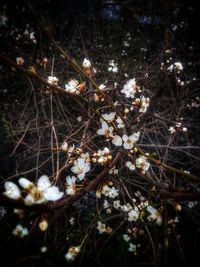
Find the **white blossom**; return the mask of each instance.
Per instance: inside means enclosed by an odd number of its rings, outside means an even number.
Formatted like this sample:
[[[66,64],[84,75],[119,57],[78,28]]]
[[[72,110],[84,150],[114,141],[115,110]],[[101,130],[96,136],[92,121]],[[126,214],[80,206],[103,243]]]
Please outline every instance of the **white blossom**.
[[[178,73],[183,70],[183,66],[181,62],[176,62],[172,64],[166,69],[169,70],[171,72],[174,70],[176,70]]]
[[[126,98],[134,98],[135,94],[137,90],[137,87],[136,82],[134,77],[133,79],[131,79],[126,83],[121,91],[124,95],[125,93]]]
[[[73,217],[71,217],[69,221],[70,225],[74,225],[75,223],[75,218]]]
[[[106,225],[104,224],[100,221],[98,221],[97,224],[97,229],[99,232],[101,234],[105,232],[106,232]]]
[[[128,212],[128,221],[137,221],[139,217],[139,213],[134,209],[132,209],[132,210]]]
[[[27,192],[28,193],[25,198],[24,201],[26,205],[40,204],[46,201],[56,201],[60,199],[63,195],[64,193],[59,191],[58,187],[56,186],[51,186],[48,176],[44,175],[43,175],[38,179],[37,184],[37,186],[25,178],[21,178],[19,179],[19,183]]]
[[[122,136],[122,138],[124,142],[123,147],[126,149],[132,149],[134,145],[138,140],[140,135],[140,132],[136,132],[129,136],[125,135]]]
[[[67,186],[66,193],[68,195],[74,195],[75,193],[76,184],[75,186],[76,181],[76,177],[74,176],[67,176],[66,178],[66,182]]]
[[[181,71],[183,70],[183,66],[181,62],[176,62],[175,61],[174,66],[176,69],[176,70]]]
[[[103,90],[107,87],[103,84],[101,84],[100,86],[99,84],[99,89],[102,90]]]
[[[28,229],[25,227],[24,227],[20,224],[19,223],[13,231],[13,235],[17,236],[21,238],[22,238],[27,235],[28,235]]]
[[[63,151],[67,151],[68,149],[68,144],[65,140],[61,145],[60,147]]]
[[[128,212],[132,210],[134,208],[129,204],[131,203],[127,203],[123,205],[122,204],[121,208],[124,212]]]
[[[137,248],[135,244],[131,243],[129,243],[129,246],[128,251],[132,252],[136,252],[136,248]]]
[[[139,112],[141,113],[145,113],[147,110],[147,109],[149,106],[150,99],[148,98],[144,98],[146,97],[142,96],[140,106]]]
[[[113,206],[115,209],[119,209],[121,205],[120,202],[120,200],[117,200],[113,201]]]
[[[116,198],[119,194],[117,193],[120,191],[113,186],[110,188],[109,187],[108,196],[108,197],[112,198]]]
[[[125,127],[125,125],[122,119],[118,116],[117,117],[116,121],[117,125],[118,126],[116,127],[120,129]]]
[[[124,233],[123,238],[126,242],[130,241],[130,237],[126,234],[125,235]]]
[[[18,65],[23,65],[24,63],[24,59],[22,57],[18,57],[17,56],[16,61]]]
[[[57,85],[58,83],[58,78],[54,76],[48,76],[48,83],[52,85]]]
[[[173,134],[177,131],[176,130],[173,126],[169,126],[171,127],[167,130],[172,134]]]
[[[91,66],[91,62],[86,58],[85,57],[82,64],[84,68],[90,68]]]
[[[135,164],[137,168],[141,169],[142,173],[142,174],[146,174],[144,173],[149,169],[150,165],[150,164],[145,156],[141,155],[140,157],[136,159]]]
[[[108,71],[110,72],[117,73],[118,71],[117,62],[116,64],[114,60],[110,60],[109,63]]]
[[[65,194],[62,192],[60,192],[58,187],[56,186],[51,186],[51,184],[48,177],[49,176],[43,175],[38,179],[37,184],[37,188],[43,193],[44,197],[47,201],[56,201],[60,199]]]
[[[108,125],[105,121],[102,121],[102,125],[101,127],[97,132],[98,135],[105,135],[106,138],[112,138],[113,136],[113,129],[114,129],[113,127]]]
[[[85,161],[86,160],[82,158],[78,158],[78,159],[74,161],[74,165],[71,169],[71,171],[75,174],[76,174],[79,179],[79,180],[83,180],[84,176],[85,178],[85,173],[89,172],[90,170],[90,164]]]
[[[79,94],[80,93],[79,89],[78,91],[79,81],[75,79],[70,79],[66,85],[65,83],[65,90],[71,93],[75,93]]]
[[[127,163],[126,161],[126,167],[130,169],[131,171],[134,170],[135,170],[135,166],[132,162],[128,161]]]

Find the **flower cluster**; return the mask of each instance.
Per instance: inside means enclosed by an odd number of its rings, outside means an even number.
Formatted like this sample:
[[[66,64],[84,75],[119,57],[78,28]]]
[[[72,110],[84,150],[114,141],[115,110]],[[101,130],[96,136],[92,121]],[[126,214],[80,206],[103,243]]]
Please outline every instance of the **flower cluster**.
[[[141,92],[141,91],[140,87],[136,84],[136,82],[135,78],[128,80],[128,82],[126,83],[121,91],[124,95],[125,93],[125,97],[128,98],[134,98],[136,93],[137,92]]]
[[[113,199],[117,197],[119,194],[119,190],[115,188],[115,185],[114,187],[112,182],[107,183],[109,184],[105,183],[101,186],[101,187],[97,189],[96,194],[97,198],[101,198],[102,195],[107,196],[105,197],[113,198]]]
[[[70,79],[66,85],[65,83],[65,90],[70,93],[79,94],[84,91],[85,91],[86,87],[85,89],[85,83],[80,83],[78,80],[74,79]]]
[[[102,150],[98,150],[96,154],[96,151],[94,154],[93,152],[92,158],[92,162],[94,163],[96,162],[101,164],[102,165],[109,163],[112,159],[112,155],[111,152],[108,147],[104,147]]]
[[[181,62],[176,62],[172,64],[168,67],[167,71],[168,69],[171,73],[174,69],[177,73],[179,73],[183,70],[183,66]]]

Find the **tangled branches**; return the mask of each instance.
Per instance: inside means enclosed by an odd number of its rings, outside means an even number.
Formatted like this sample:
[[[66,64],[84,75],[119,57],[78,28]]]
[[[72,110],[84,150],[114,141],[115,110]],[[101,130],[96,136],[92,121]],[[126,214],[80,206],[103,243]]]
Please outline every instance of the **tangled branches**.
[[[87,55],[74,57],[58,42],[53,37],[45,21],[36,19],[38,31],[50,46],[48,55],[44,55],[42,44],[39,56],[30,59],[20,56],[15,56],[3,49],[0,58],[8,75],[3,79],[17,79],[13,85],[23,89],[21,104],[6,113],[7,118],[11,115],[10,124],[8,119],[2,119],[4,131],[8,134],[4,146],[10,143],[13,147],[9,157],[13,158],[16,166],[10,175],[3,176],[0,204],[9,210],[13,209],[19,219],[18,224],[12,232],[14,236],[25,238],[39,232],[46,234],[46,244],[41,247],[42,254],[49,249],[54,231],[58,231],[56,248],[66,247],[62,257],[71,262],[81,258],[80,254],[92,255],[94,252],[97,259],[109,241],[118,242],[135,257],[141,257],[144,249],[148,255],[153,254],[153,264],[158,265],[167,242],[176,235],[176,226],[185,214],[194,208],[198,209],[200,176],[198,176],[199,152],[197,131],[195,125],[198,112],[190,119],[190,113],[199,107],[198,97],[194,98],[190,89],[194,81],[185,70],[184,63],[176,58],[172,44],[166,41],[158,57],[145,66],[145,71],[122,75],[125,65],[118,63],[113,59],[109,61],[107,71],[102,71],[99,65]],[[26,37],[35,44],[39,41],[27,28]],[[128,32],[123,47],[131,46],[132,35]],[[166,234],[156,236],[156,231],[162,231]],[[17,40],[13,32],[9,37]],[[21,115],[12,117],[14,112]],[[194,133],[189,131],[195,127]]]

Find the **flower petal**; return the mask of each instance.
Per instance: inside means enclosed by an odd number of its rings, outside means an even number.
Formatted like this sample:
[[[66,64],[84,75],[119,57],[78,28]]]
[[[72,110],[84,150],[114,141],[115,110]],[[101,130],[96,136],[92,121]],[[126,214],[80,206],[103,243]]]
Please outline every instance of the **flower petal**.
[[[5,185],[6,192],[4,192],[4,196],[5,195],[10,198],[16,200],[20,198],[21,196],[21,195],[20,191],[18,187],[15,183],[11,182],[5,182],[4,187]]]
[[[60,192],[58,187],[56,186],[52,186],[48,188],[43,192],[43,194],[45,199],[49,201],[56,201],[60,199],[65,194],[62,192]]]
[[[22,177],[23,178],[20,178],[18,182],[22,188],[26,189],[30,188],[34,186],[34,184],[27,179]]]
[[[122,146],[122,139],[119,135],[115,135],[112,140],[112,143],[116,146]]]
[[[37,186],[40,191],[44,191],[45,190],[51,186],[51,184],[47,175],[43,175],[38,179],[37,184]]]

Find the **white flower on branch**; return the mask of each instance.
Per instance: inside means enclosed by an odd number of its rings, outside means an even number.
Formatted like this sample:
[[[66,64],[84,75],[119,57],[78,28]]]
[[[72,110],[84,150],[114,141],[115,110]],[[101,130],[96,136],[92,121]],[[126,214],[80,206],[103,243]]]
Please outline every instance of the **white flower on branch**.
[[[130,237],[126,234],[123,234],[123,239],[127,242],[131,241],[130,240]]]
[[[65,140],[61,145],[61,147],[60,145],[61,150],[66,151],[68,150],[68,144]]]
[[[24,59],[22,57],[18,57],[17,56],[16,61],[18,65],[23,65],[24,63]]]
[[[98,135],[106,135],[104,136],[108,139],[113,137],[113,129],[114,129],[113,127],[108,125],[105,121],[102,121],[102,125],[101,127],[97,132]]]
[[[71,169],[71,171],[75,174],[76,174],[79,179],[79,180],[83,180],[85,176],[85,172],[86,173],[90,171],[90,165],[89,163],[85,161],[86,160],[82,158],[78,158],[78,159],[74,161],[74,165]]]
[[[100,84],[99,87],[100,90],[103,90],[107,87],[103,84]]]
[[[128,161],[127,163],[126,161],[126,167],[132,171],[135,170],[135,166],[132,162]]]
[[[43,193],[44,197],[47,201],[56,201],[60,199],[63,195],[64,193],[59,191],[59,188],[56,186],[51,186],[51,184],[49,180],[48,176],[44,175],[40,177],[37,182],[37,188]]]
[[[77,92],[77,88],[79,84],[79,81],[75,79],[70,79],[66,85],[65,83],[65,87],[66,91],[70,92],[71,93],[76,93]]]
[[[148,98],[144,98],[146,97],[142,96],[141,101],[139,112],[141,113],[145,113],[147,110],[147,109],[149,106],[150,99]]]
[[[141,155],[138,159],[137,157],[135,164],[138,169],[140,169],[142,174],[145,174],[148,169],[149,169],[150,165],[150,164],[145,156]]]
[[[122,136],[122,139],[124,142],[123,146],[124,148],[129,150],[133,148],[134,144],[138,141],[140,134],[139,130],[138,132],[134,133],[133,134],[129,136],[125,135]]]
[[[177,131],[176,130],[173,126],[169,126],[171,127],[167,130],[172,134],[173,134]]]
[[[183,70],[183,66],[181,62],[176,62],[174,63],[174,67],[175,67],[177,71],[182,71]]]
[[[117,117],[116,121],[117,125],[118,126],[116,127],[120,129],[125,127],[125,125],[122,119],[118,116]]]
[[[85,91],[85,83],[79,83],[79,81],[75,79],[70,79],[66,85],[65,83],[65,90],[70,93],[80,94],[81,92]]]
[[[12,233],[14,233],[12,234],[21,238],[24,238],[27,234],[28,236],[28,229],[19,224],[18,224],[15,229],[14,229]]]
[[[139,217],[139,215],[138,211],[137,211],[134,209],[132,209],[132,210],[128,212],[128,221],[137,221]]]
[[[128,98],[133,98],[135,97],[135,93],[136,93],[139,87],[136,84],[135,78],[134,78],[132,79],[131,79],[126,83],[121,91],[124,95],[125,93],[125,97]]]
[[[131,252],[136,252],[136,250],[137,246],[135,244],[131,243],[129,243],[129,246],[128,251]]]
[[[21,178],[19,179],[19,183],[21,186],[21,187],[25,189],[28,193],[24,200],[26,205],[40,204],[46,201],[56,201],[60,199],[63,195],[64,193],[59,191],[59,188],[56,186],[51,186],[48,176],[44,175],[40,177],[37,182],[37,186],[36,186],[26,178]]]
[[[114,60],[110,60],[109,63],[108,71],[110,72],[117,73],[118,71],[117,62],[116,64]]]
[[[58,78],[54,76],[48,76],[48,83],[52,85],[57,85],[58,83]]]
[[[76,181],[76,177],[74,176],[67,176],[66,178],[66,182],[67,186],[66,193],[68,195],[74,195],[75,193],[76,183],[75,185]]]
[[[107,227],[105,223],[104,225],[101,221],[98,221],[97,224],[97,229],[99,233],[99,234],[108,233],[108,234],[112,233],[112,229],[108,226]]]
[[[83,68],[90,68],[91,66],[91,62],[86,58],[85,57],[82,64]]]
[[[101,196],[102,195],[103,195],[107,197],[115,199],[113,198],[116,198],[119,194],[119,190],[114,187],[115,186],[110,187],[106,184],[104,184],[100,190],[99,188],[96,192],[96,195],[99,199]]]
[[[111,159],[112,161],[112,156],[109,149],[107,148],[109,147],[104,147],[103,150],[100,150],[100,148],[97,152],[96,154],[96,152],[94,153],[92,158],[92,162],[97,162],[103,165],[104,164],[108,163]]]
[[[105,232],[106,232],[106,225],[104,224],[100,221],[98,221],[97,224],[97,229],[99,232],[101,234]]]
[[[113,206],[115,209],[119,209],[121,205],[120,202],[120,200],[117,200],[113,201]]]
[[[178,72],[176,73],[181,73],[179,72],[183,70],[183,66],[181,62],[176,62],[172,64],[166,69],[171,72],[174,70]]]

